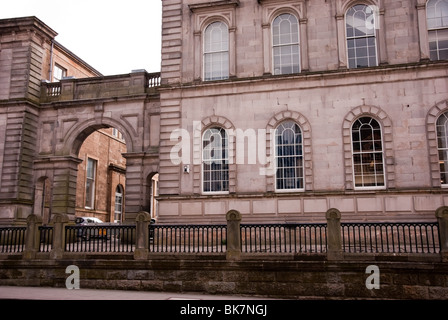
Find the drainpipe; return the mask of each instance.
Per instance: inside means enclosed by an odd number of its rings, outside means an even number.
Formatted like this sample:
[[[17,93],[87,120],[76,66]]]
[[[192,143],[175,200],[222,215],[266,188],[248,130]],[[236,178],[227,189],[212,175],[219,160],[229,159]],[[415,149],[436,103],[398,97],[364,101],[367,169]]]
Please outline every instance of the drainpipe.
[[[54,42],[52,38],[51,43],[50,54],[50,58],[49,75],[49,82],[53,81],[52,80],[53,64],[53,54]]]

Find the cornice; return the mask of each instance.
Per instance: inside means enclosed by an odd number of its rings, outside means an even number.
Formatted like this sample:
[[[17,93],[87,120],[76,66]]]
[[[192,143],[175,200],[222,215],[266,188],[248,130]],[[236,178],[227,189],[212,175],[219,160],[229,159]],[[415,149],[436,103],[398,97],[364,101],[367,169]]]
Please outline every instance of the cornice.
[[[240,1],[238,0],[215,0],[217,1],[212,1],[205,3],[191,4],[190,3],[189,8],[191,12],[195,12],[212,8],[221,7],[228,7],[228,6],[232,7],[236,7],[240,5]]]

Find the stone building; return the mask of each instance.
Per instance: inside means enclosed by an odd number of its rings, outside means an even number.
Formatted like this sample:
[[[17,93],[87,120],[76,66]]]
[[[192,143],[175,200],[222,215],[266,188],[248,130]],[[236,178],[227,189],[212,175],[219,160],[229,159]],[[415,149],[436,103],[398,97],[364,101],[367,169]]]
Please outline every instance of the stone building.
[[[32,86],[22,78],[23,94],[18,97],[2,95],[0,106],[0,122],[15,128],[15,132],[4,128],[5,140],[0,142],[1,183],[0,216],[2,223],[25,217],[35,210],[36,197],[31,196],[43,177],[49,180],[52,198],[52,212],[75,216],[76,182],[80,146],[88,135],[98,129],[114,127],[122,132],[126,145],[125,220],[133,221],[140,210],[150,211],[154,199],[151,186],[158,176],[158,221],[169,223],[205,223],[224,222],[227,210],[240,210],[244,222],[323,221],[328,208],[340,209],[343,221],[391,221],[434,220],[434,210],[448,203],[447,182],[448,82],[448,0],[333,0],[163,0],[161,76],[137,70],[129,74],[104,77],[65,79],[56,84],[43,82],[34,84],[33,99],[28,99]],[[54,34],[24,31],[32,48],[50,44]],[[1,52],[3,57],[4,39],[14,37],[17,31],[2,30]],[[39,75],[45,80],[45,62],[41,58]],[[10,151],[13,139],[16,152],[13,158]],[[14,80],[0,75],[2,83]],[[11,122],[13,111],[18,122]]]
[[[446,172],[447,168],[448,38],[448,2],[444,0],[367,0],[363,1],[343,0],[261,0],[255,1],[163,0],[161,113],[160,132],[160,219],[164,221],[222,221],[226,210],[237,209],[243,214],[243,221],[323,221],[325,211],[333,207],[343,212],[343,221],[376,220],[434,220],[435,209],[448,203]],[[184,140],[183,163],[172,162],[172,149],[180,144],[174,139],[168,140],[172,132],[179,127]]]

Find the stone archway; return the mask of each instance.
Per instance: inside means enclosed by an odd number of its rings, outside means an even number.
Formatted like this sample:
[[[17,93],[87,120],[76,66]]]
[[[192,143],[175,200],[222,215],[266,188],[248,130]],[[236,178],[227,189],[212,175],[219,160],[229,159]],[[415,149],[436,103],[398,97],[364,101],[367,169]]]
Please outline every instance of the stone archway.
[[[122,221],[125,190],[126,159],[122,155],[127,153],[127,147],[122,134],[117,128],[103,128],[95,131],[85,138],[84,142],[81,145],[77,156],[82,162],[78,165],[78,169],[76,187],[76,217],[88,216],[92,216],[100,219],[105,222],[109,222]],[[117,186],[122,186],[118,202],[119,212],[117,213],[116,207],[117,201]]]
[[[127,148],[126,154],[122,154],[126,159],[126,166],[129,167],[129,172],[124,170],[127,181],[129,177],[131,187],[129,191],[140,193],[136,188],[141,188],[140,178],[135,173],[141,173],[144,165],[143,157],[144,153],[133,151],[134,146],[139,143],[139,139],[135,139],[135,133],[132,128],[128,128],[125,124],[110,118],[102,118],[100,119],[90,119],[73,125],[59,142],[59,147],[55,151],[55,155],[41,157],[36,163],[36,172],[43,170],[50,171],[52,176],[51,195],[52,198],[51,209],[52,214],[67,214],[70,220],[73,221],[76,213],[76,201],[78,166],[85,159],[81,159],[77,156],[83,143],[88,136],[99,129],[110,128],[117,128],[123,135]],[[130,196],[128,201],[128,195],[126,191],[124,204],[133,206],[130,209],[125,207],[125,212],[131,212],[130,221],[137,214],[142,206],[143,201],[140,197]],[[127,185],[125,189],[127,192]]]

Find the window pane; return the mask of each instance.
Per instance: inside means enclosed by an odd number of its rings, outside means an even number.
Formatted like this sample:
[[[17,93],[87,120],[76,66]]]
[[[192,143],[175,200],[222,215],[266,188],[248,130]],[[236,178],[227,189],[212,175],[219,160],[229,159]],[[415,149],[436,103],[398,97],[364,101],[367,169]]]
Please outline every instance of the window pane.
[[[273,48],[273,70],[274,74],[288,74],[300,72],[299,38],[298,21],[294,15],[288,14],[283,14],[274,19],[272,26]]]
[[[446,27],[448,27],[448,0],[429,0],[427,3],[427,23],[429,29],[436,29]]]
[[[443,60],[448,59],[448,0],[430,0],[427,4],[427,21],[429,33],[428,36],[429,40],[430,58],[432,60]]]
[[[95,180],[97,161],[93,159],[89,158],[87,160],[86,176],[85,199],[85,207],[88,208],[94,208],[95,191]]]
[[[377,187],[385,185],[384,170],[382,147],[382,141],[381,128],[379,124],[375,119],[368,117],[361,117],[354,122],[352,126],[352,141],[353,163],[355,186],[358,187]]]
[[[278,126],[276,130],[276,136],[275,140],[276,144],[275,148],[276,152],[276,163],[277,167],[276,174],[276,190],[303,189],[304,184],[303,177],[303,158],[301,129],[294,121],[286,121]]]
[[[368,67],[377,65],[376,52],[376,48],[374,14],[374,10],[368,6],[364,5],[356,5],[349,9],[346,14],[346,32],[348,53],[348,62],[349,68]]]
[[[206,28],[204,36],[204,80],[218,80],[227,79],[229,76],[229,47],[228,28],[223,22],[216,22],[211,24]]]
[[[229,190],[228,185],[229,176],[228,153],[228,139],[227,134],[223,128],[210,128],[205,131],[203,135],[203,146],[202,150],[203,164],[203,192],[221,192]]]

